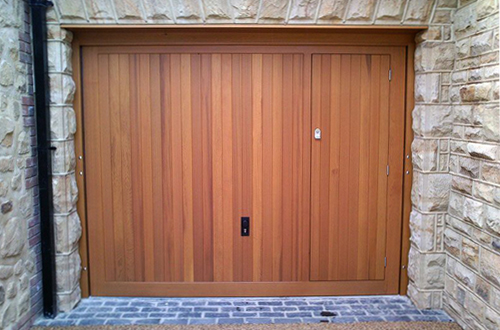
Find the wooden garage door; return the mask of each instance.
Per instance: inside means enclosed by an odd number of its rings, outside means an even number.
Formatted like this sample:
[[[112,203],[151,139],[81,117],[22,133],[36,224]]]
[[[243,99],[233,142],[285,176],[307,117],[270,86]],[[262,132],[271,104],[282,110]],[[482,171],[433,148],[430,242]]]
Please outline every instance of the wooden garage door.
[[[376,54],[355,55],[330,53],[314,54],[315,48],[241,47],[88,47],[83,50],[83,87],[87,212],[88,221],[91,289],[92,295],[291,295],[304,294],[389,293],[397,287],[399,253],[391,255],[392,276],[386,272],[387,246],[399,248],[400,234],[388,238],[388,223],[402,221],[400,216],[390,220],[386,210],[389,197],[401,205],[400,189],[390,193],[386,167],[392,156],[402,164],[403,106],[396,110],[402,113],[392,118],[390,112],[391,95],[388,74],[392,56],[379,49]],[[389,154],[390,120],[398,125],[391,128],[400,135],[396,152]],[[242,220],[246,216],[250,221],[250,236],[242,236]],[[322,140],[313,140],[313,129],[322,128]]]

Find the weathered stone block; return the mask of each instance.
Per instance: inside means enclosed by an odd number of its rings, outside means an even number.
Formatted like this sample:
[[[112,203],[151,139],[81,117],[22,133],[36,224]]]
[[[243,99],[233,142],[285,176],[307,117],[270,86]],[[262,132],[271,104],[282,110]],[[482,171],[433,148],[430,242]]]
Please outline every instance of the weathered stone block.
[[[453,125],[452,110],[451,106],[417,105],[413,111],[412,115],[413,117],[413,129],[416,135],[427,137],[447,137],[451,135]]]
[[[466,175],[472,178],[478,178],[479,176],[479,170],[480,164],[479,160],[466,157],[460,157],[459,160],[459,173],[465,175]]]
[[[481,19],[487,16],[496,11],[498,11],[498,7],[495,3],[495,0],[482,0],[477,2],[476,10],[478,19]]]
[[[322,1],[320,6],[319,13],[319,20],[334,22],[341,22],[344,18],[344,13],[345,15],[347,5],[349,1],[347,0],[339,0],[337,1]]]
[[[78,251],[74,251],[68,255],[56,255],[56,268],[57,290],[59,292],[63,292],[68,293],[73,291],[78,285],[80,279],[81,263],[80,257]]]
[[[481,268],[481,273],[485,278],[493,283],[498,286],[500,286],[500,255],[496,254],[485,249],[482,249],[481,254],[481,258],[480,262]]]
[[[479,265],[479,246],[475,243],[467,238],[463,238],[462,245],[462,251],[461,258],[464,263],[472,268],[477,270]]]
[[[495,330],[500,329],[500,313],[495,311],[494,310],[490,308],[486,308],[486,310],[484,316],[484,324],[487,329],[491,330]]]
[[[124,20],[131,21],[144,20],[143,14],[140,7],[140,3],[138,1],[130,0],[113,0],[115,4],[115,8],[118,20]]]
[[[285,20],[288,6],[289,2],[288,0],[277,0],[273,1],[263,1],[261,4],[260,14],[259,17],[259,21],[276,21],[280,22]]]
[[[454,66],[454,62],[456,54],[456,48],[454,43],[438,43],[426,42],[418,45],[415,52],[415,67],[416,71],[450,70],[452,70]]]
[[[465,197],[452,191],[450,194],[449,205],[449,207],[448,212],[452,215],[456,217],[461,218],[463,217],[463,209],[464,201]]]
[[[26,222],[16,217],[14,217],[7,220],[0,235],[0,255],[4,258],[8,258],[18,256],[22,251],[26,244],[27,226]]]
[[[477,320],[483,320],[485,312],[485,304],[478,298],[474,295],[468,292],[467,291],[465,298],[464,306],[466,310],[476,317]]]
[[[409,4],[406,13],[405,22],[415,22],[424,23],[429,21],[432,9],[434,2],[425,0],[409,0]]]
[[[439,101],[440,79],[440,75],[436,73],[431,73],[427,74],[415,74],[415,102],[434,103],[438,103]]]
[[[472,123],[473,111],[473,106],[471,105],[454,105],[453,108],[453,122],[456,123],[470,124]]]
[[[197,0],[172,0],[172,3],[177,20],[181,22],[202,22],[202,14],[200,6],[200,2]]]
[[[474,183],[474,187],[473,196],[477,198],[490,203],[494,203],[495,201],[496,189],[494,186],[486,184],[480,182],[476,182]]]
[[[259,6],[260,0],[230,0],[233,10],[236,21],[247,22],[251,22],[255,21],[255,20]]]
[[[54,206],[54,212],[66,214],[71,212],[75,209],[78,198],[78,189],[76,184],[76,180],[74,174],[69,174],[67,175],[59,175],[53,176],[52,181],[53,188]]]
[[[76,132],[76,118],[75,113],[73,109],[69,107],[58,107],[52,106],[50,109],[51,117],[50,115],[51,125],[50,124],[51,132],[51,138],[54,140],[64,140],[71,139]]]
[[[51,145],[56,148],[53,154],[52,160],[53,172],[55,174],[64,174],[74,170],[76,165],[75,149],[74,148],[75,146],[74,141],[70,140],[71,141],[59,142],[52,142]]]
[[[72,104],[74,95],[76,89],[75,84],[71,76],[66,74],[49,74],[50,92],[50,100],[51,104]]]
[[[492,90],[493,84],[489,82],[473,84],[466,85],[460,88],[460,97],[463,102],[470,102],[487,101],[492,98],[491,92]]]
[[[452,179],[452,188],[463,193],[467,194],[472,195],[472,180],[470,179],[465,178],[457,176],[453,176]]]
[[[228,2],[226,1],[211,0],[202,1],[204,6],[205,19],[209,22],[213,21],[216,22],[222,22],[224,21],[228,22],[232,20],[232,15],[231,8]]]
[[[499,148],[497,146],[493,145],[484,144],[476,143],[468,143],[467,146],[467,150],[470,155],[474,157],[490,160],[496,160],[498,157],[499,152]]]
[[[146,16],[146,19],[153,21],[164,22],[169,23],[173,22],[173,18],[172,9],[169,1],[157,0],[143,0],[143,3]]]
[[[68,312],[72,310],[77,304],[80,301],[81,297],[81,291],[80,287],[76,287],[72,292],[66,293],[58,293],[57,296],[57,305],[60,312]]]
[[[59,9],[60,15],[62,21],[79,21],[86,20],[86,16],[82,1],[80,0],[57,0],[57,8]]]
[[[454,26],[455,34],[457,38],[461,38],[467,35],[473,34],[477,29],[477,13],[474,6],[466,6],[461,8],[460,8],[455,12],[454,19]]]
[[[415,138],[412,144],[412,159],[414,167],[421,170],[426,171],[433,171],[437,169],[438,142],[438,140],[432,140]]]
[[[56,253],[62,253],[67,254],[75,250],[78,246],[78,242],[81,236],[82,230],[81,224],[77,212],[74,212],[69,215],[60,216],[56,215],[54,218],[55,224],[56,248]]]
[[[410,213],[410,229],[411,235],[410,239],[420,251],[430,251],[434,250],[435,246],[435,229],[435,219],[434,215],[424,215],[414,210]]]
[[[462,237],[454,231],[450,229],[446,228],[444,232],[444,247],[447,252],[453,255],[458,258],[460,258],[460,255],[462,247]]]
[[[470,53],[472,56],[476,56],[481,54],[492,50],[493,39],[493,34],[492,30],[487,32],[483,33],[476,36],[473,36],[471,40],[471,48]]]
[[[500,165],[497,164],[484,162],[481,169],[482,179],[488,182],[494,183],[496,184],[500,184]]]
[[[412,201],[418,209],[427,212],[431,212],[446,211],[448,206],[451,178],[449,174],[436,173],[422,174],[416,171],[414,173],[414,180],[412,188]]]
[[[90,20],[103,21],[116,21],[113,10],[111,0],[84,0],[88,15]]]
[[[485,205],[485,215],[487,227],[489,230],[495,234],[500,235],[500,209],[487,205]]]
[[[465,197],[464,202],[464,220],[470,222],[479,227],[482,228],[484,227],[484,204],[470,198]]]
[[[289,19],[289,21],[314,21],[315,17],[319,3],[319,0],[293,0],[291,4]]]
[[[484,136],[486,140],[493,141],[500,141],[500,110],[498,106],[486,105],[476,105],[473,110],[473,114],[474,124],[482,125],[483,136]]]
[[[427,254],[421,253],[412,247],[409,254],[408,275],[418,288],[425,290],[430,289],[444,289],[445,260],[446,260],[445,254],[437,254],[439,253]]]
[[[371,21],[375,10],[376,0],[351,0],[349,6],[346,17],[345,19],[349,21]]]
[[[399,22],[401,20],[406,2],[405,0],[380,0],[378,11],[376,15],[377,21],[395,21]]]
[[[442,294],[441,291],[419,291],[415,284],[410,282],[408,286],[408,295],[412,301],[417,307],[422,309],[431,308],[440,308],[441,304],[441,298]]]

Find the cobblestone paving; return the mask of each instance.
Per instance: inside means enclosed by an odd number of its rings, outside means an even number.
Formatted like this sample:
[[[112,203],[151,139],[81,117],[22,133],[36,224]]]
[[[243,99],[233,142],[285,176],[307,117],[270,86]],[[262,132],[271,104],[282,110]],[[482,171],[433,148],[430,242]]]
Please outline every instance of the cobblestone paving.
[[[325,322],[340,323],[390,321],[430,321],[453,322],[443,310],[418,310],[407,297],[397,296],[364,296],[362,297],[325,297],[269,298],[124,298],[94,297],[83,299],[77,307],[69,313],[60,314],[54,319],[40,318],[35,324],[41,326],[100,325],[155,324],[213,324],[274,323],[310,323]]]

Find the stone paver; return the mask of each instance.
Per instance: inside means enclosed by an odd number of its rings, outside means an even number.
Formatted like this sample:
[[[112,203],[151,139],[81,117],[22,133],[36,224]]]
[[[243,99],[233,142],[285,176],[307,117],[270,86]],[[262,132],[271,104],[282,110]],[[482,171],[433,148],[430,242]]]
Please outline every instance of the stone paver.
[[[255,323],[311,323],[326,322],[339,323],[397,321],[419,321],[452,322],[451,318],[442,310],[418,310],[407,297],[399,296],[361,296],[359,297],[302,297],[280,298],[132,298],[94,297],[83,299],[72,312],[59,314],[55,319],[40,318],[35,324],[39,326],[104,325],[151,324],[232,324]]]

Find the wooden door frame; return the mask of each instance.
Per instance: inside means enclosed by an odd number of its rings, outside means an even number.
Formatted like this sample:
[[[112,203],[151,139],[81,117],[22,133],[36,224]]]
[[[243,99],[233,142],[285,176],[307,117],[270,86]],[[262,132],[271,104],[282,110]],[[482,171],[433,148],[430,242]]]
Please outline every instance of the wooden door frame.
[[[401,245],[399,283],[399,294],[406,295],[408,282],[407,269],[410,238],[409,218],[411,210],[411,191],[412,177],[411,144],[413,140],[412,119],[411,113],[414,106],[414,70],[415,34],[427,28],[424,26],[395,27],[313,26],[247,26],[243,27],[234,25],[220,26],[144,26],[65,25],[61,27],[72,31],[75,35],[72,42],[73,54],[72,58],[73,76],[76,86],[74,101],[77,129],[75,136],[75,151],[77,158],[76,168],[79,197],[77,205],[77,211],[80,217],[82,226],[82,236],[79,243],[79,252],[81,257],[82,271],[80,282],[82,297],[88,297],[91,293],[89,268],[88,242],[84,172],[84,153],[82,86],[82,69],[81,46],[135,45],[139,46],[148,45],[304,45],[343,46],[395,46],[404,47],[406,55],[405,117],[403,185]],[[233,286],[246,286],[246,283],[232,283],[224,291],[229,295]],[[268,286],[269,294],[273,294],[272,286]],[[289,286],[303,285],[302,281]],[[310,294],[322,294],[312,290]],[[135,295],[131,291],[126,294]],[[294,291],[300,291],[297,287]]]

